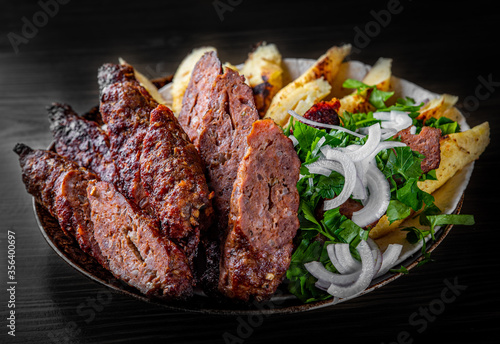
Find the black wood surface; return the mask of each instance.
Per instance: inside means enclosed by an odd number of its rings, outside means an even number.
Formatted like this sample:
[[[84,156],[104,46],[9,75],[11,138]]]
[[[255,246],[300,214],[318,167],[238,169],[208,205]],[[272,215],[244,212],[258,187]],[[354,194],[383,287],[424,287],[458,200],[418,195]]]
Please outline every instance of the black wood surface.
[[[202,343],[327,342],[381,343],[498,343],[499,314],[498,261],[499,245],[497,181],[499,162],[497,133],[500,113],[500,84],[498,27],[500,19],[494,2],[473,1],[444,3],[403,0],[341,2],[337,1],[251,1],[247,0],[191,1],[96,1],[43,0],[38,1],[2,1],[0,13],[0,111],[1,165],[0,278],[0,343]],[[55,101],[70,103],[79,113],[87,110],[98,103],[96,72],[100,64],[122,57],[151,78],[173,73],[181,60],[191,49],[203,45],[217,46],[221,60],[236,64],[242,62],[253,44],[263,40],[276,43],[284,57],[316,58],[333,45],[351,42],[355,49],[350,58],[371,64],[380,56],[393,58],[393,73],[437,93],[450,93],[460,97],[458,103],[471,126],[489,120],[492,134],[491,144],[476,165],[465,197],[462,213],[475,214],[476,224],[470,227],[456,226],[433,254],[435,261],[415,269],[409,274],[365,296],[331,308],[289,315],[220,316],[170,310],[113,292],[81,275],[65,263],[44,241],[34,217],[31,198],[22,185],[17,158],[11,149],[19,141],[36,148],[46,148],[51,141],[45,107]],[[15,308],[9,308],[11,293],[8,289],[8,230],[15,234]],[[15,309],[15,336],[9,335],[10,312]],[[455,294],[450,294],[450,284],[455,286]]]

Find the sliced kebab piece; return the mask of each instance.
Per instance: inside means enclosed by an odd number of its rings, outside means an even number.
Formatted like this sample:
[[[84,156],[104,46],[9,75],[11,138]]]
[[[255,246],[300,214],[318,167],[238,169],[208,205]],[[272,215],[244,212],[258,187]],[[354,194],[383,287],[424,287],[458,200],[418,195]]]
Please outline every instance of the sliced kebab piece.
[[[118,169],[119,180],[116,184],[120,192],[142,208],[147,210],[148,202],[140,177],[140,159],[143,141],[149,126],[150,113],[158,104],[147,91],[135,78],[133,68],[129,65],[106,64],[100,67],[98,74],[98,80],[100,88],[100,111],[110,142],[110,151]]]
[[[294,149],[292,141],[284,135],[280,127],[268,119],[255,122],[247,139],[249,146],[239,168],[231,198],[228,235],[224,243],[219,284],[219,290],[228,297],[243,300],[248,300],[253,297],[259,301],[270,297],[281,283],[290,264],[294,238],[299,227],[298,213],[299,203],[299,196],[296,186],[299,177],[300,161]]]
[[[92,181],[88,183],[87,194],[91,210],[91,219],[94,225],[94,235],[104,256],[108,259],[110,271],[117,277],[138,289],[146,295],[167,298],[183,298],[192,295],[192,288],[193,280],[188,261],[182,250],[160,233],[159,224],[157,220],[141,210],[119,193],[111,183],[100,181]]]
[[[34,150],[23,144],[17,144],[13,150],[18,154],[22,172],[22,178],[28,192],[34,196],[37,202],[43,205],[58,222],[65,233],[75,238],[82,250],[94,258],[104,267],[108,267],[107,261],[102,254],[93,234],[93,226],[90,220],[90,209],[86,195],[87,184],[91,180],[98,178],[95,174],[67,159],[53,152],[44,150]]]
[[[171,110],[164,105],[160,105],[151,112],[149,128],[143,142],[143,148],[141,158],[141,179],[153,210],[160,220],[162,228],[166,235],[183,249],[191,262],[195,257],[200,239],[200,232],[206,231],[211,223],[213,215],[212,200],[213,194],[209,191],[204,173],[204,167],[199,154],[197,150],[191,142]]]
[[[245,154],[247,147],[246,137],[250,131],[253,122],[260,118],[255,106],[252,90],[245,82],[244,78],[235,71],[228,69],[223,73],[221,64],[215,52],[208,52],[201,57],[193,70],[191,78],[183,98],[183,103],[179,116],[179,122],[199,152],[206,169],[206,175],[209,188],[214,191],[214,207],[216,215],[215,223],[202,239],[204,253],[206,260],[201,278],[205,291],[213,295],[217,293],[217,289],[219,274],[220,246],[224,239],[227,228],[231,195],[239,164]]]

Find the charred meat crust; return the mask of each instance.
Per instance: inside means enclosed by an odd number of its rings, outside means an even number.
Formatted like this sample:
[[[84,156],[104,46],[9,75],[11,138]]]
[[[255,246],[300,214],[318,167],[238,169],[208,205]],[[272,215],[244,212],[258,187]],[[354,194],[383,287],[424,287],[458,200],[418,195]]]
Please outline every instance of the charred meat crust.
[[[206,230],[210,226],[213,214],[211,199],[212,195],[209,190],[205,178],[203,164],[198,152],[169,108],[160,104],[151,114],[150,125],[144,140],[141,161],[141,179],[152,207],[161,222],[163,232],[184,250],[191,262],[196,253],[200,238],[200,233]]]
[[[98,76],[101,95],[100,110],[110,142],[110,153],[118,169],[119,182],[115,184],[121,193],[137,204],[142,208],[147,208],[147,199],[140,178],[140,160],[142,145],[149,123],[150,112],[159,105],[134,77],[133,68],[128,65],[121,65],[105,64],[99,70]]]
[[[158,222],[131,203],[122,195],[118,193],[112,184],[106,182],[90,181],[86,192],[90,203],[92,221],[94,225],[94,234],[97,242],[103,254],[109,261],[109,269],[117,277],[138,289],[146,295],[167,298],[182,298],[192,295],[192,276],[187,259],[182,250],[169,240],[160,234]]]
[[[281,283],[290,263],[293,246],[293,240],[299,227],[298,215],[299,197],[296,185],[299,176],[300,162],[296,154],[291,140],[285,137],[281,129],[271,120],[261,120],[254,123],[252,130],[247,139],[249,147],[239,167],[231,199],[228,234],[224,244],[219,285],[219,290],[228,297],[244,300],[254,297],[258,300],[268,299]]]
[[[55,141],[55,148],[57,153],[96,173],[102,179],[113,183],[117,183],[117,174],[116,167],[109,151],[109,140],[106,134],[99,126],[96,122],[85,119],[77,115],[69,105],[65,104],[54,103],[48,109],[48,114],[50,125],[50,129]]]
[[[33,150],[24,144],[17,144],[14,150],[20,157],[20,163],[22,170],[22,178],[28,192],[52,214],[58,221],[63,231],[68,235],[75,237],[80,247],[102,265],[107,268],[107,261],[102,255],[93,235],[94,233],[93,226],[90,220],[90,210],[86,194],[87,183],[99,177],[73,162],[51,151],[39,150]]]

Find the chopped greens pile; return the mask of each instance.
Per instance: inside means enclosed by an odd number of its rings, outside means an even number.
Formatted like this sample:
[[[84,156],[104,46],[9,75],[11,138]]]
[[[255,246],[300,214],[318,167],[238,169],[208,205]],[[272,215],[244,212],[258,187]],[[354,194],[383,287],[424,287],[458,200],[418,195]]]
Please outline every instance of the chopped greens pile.
[[[330,199],[340,194],[344,183],[344,176],[334,171],[328,176],[309,173],[307,165],[318,160],[321,146],[344,147],[354,144],[361,145],[367,140],[339,130],[331,130],[317,129],[297,121],[291,120],[289,126],[284,130],[286,135],[293,135],[296,140],[295,148],[302,163],[300,171],[301,175],[297,185],[300,197],[299,217],[300,223],[297,246],[291,258],[291,263],[286,275],[289,291],[298,297],[302,302],[311,302],[331,298],[329,294],[315,287],[316,280],[304,267],[305,262],[320,261],[330,272],[337,272],[330,260],[326,249],[329,244],[340,243],[348,243],[353,257],[359,258],[355,248],[360,241],[368,238],[369,231],[360,227],[339,212],[339,208],[323,211],[322,206],[323,199]],[[435,170],[423,174],[420,166],[424,156],[408,147],[397,147],[381,151],[376,157],[377,166],[383,173],[389,182],[391,189],[391,198],[386,214],[390,222],[406,218],[416,211],[422,210],[419,223],[430,226],[430,230],[424,231],[413,227],[403,229],[408,232],[407,239],[411,244],[423,241],[424,262],[429,261],[430,257],[426,250],[424,238],[429,235],[434,236],[434,226],[446,224],[473,224],[473,217],[466,215],[440,215],[441,211],[435,206],[433,196],[419,189],[417,185],[418,180],[436,179]],[[394,92],[384,92],[355,80],[348,79],[343,86],[347,88],[356,88],[359,93],[368,96],[369,101],[375,108],[377,112],[394,110],[407,112],[412,119],[418,134],[423,126],[422,121],[416,119],[423,104],[416,104],[412,98],[398,99],[393,106],[386,106],[385,102],[392,96]],[[345,113],[340,116],[342,126],[352,131],[381,122],[374,118],[373,113]],[[458,123],[445,118],[435,120],[428,120],[424,125],[440,128],[444,135],[460,131]],[[406,272],[403,266],[398,272]]]

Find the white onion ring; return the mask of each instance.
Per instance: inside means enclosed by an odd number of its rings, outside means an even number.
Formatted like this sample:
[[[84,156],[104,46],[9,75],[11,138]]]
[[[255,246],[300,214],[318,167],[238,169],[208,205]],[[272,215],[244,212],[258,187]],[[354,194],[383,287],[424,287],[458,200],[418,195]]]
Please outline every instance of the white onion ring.
[[[342,166],[344,174],[344,185],[342,190],[340,194],[336,197],[330,200],[326,200],[324,203],[323,209],[326,210],[332,209],[337,207],[344,203],[351,195],[355,186],[356,180],[356,169],[354,164],[346,155],[346,154],[339,151],[332,151],[328,154],[330,154],[331,159],[339,162]]]
[[[368,200],[362,209],[352,214],[352,221],[361,227],[365,227],[381,218],[385,213],[390,201],[390,186],[383,173],[374,164],[370,163],[366,173],[367,181],[367,186],[370,193]]]
[[[361,263],[354,259],[350,251],[349,244],[346,243],[334,244],[335,250],[335,254],[340,264],[346,269],[346,273],[352,273],[356,271],[361,271]]]
[[[372,114],[374,118],[382,121],[381,126],[383,128],[390,129],[394,129],[398,132],[399,131],[407,128],[412,125],[413,121],[409,115],[405,112],[393,110],[389,112],[376,112]]]
[[[357,271],[353,273],[349,274],[338,274],[327,270],[323,265],[323,264],[317,261],[312,261],[304,265],[307,271],[316,278],[320,281],[320,285],[325,285],[324,281],[325,282],[339,286],[349,286],[354,284],[359,278],[361,274],[361,271]]]
[[[340,285],[332,283],[328,289],[328,293],[335,296],[340,298],[344,298],[351,297],[360,293],[368,287],[376,272],[374,271],[375,267],[375,263],[373,255],[369,245],[366,241],[361,241],[358,246],[357,249],[361,258],[361,264],[362,266],[358,277],[356,281],[348,286]]]
[[[389,271],[390,269],[395,263],[399,257],[401,253],[403,246],[400,244],[389,244],[384,253],[383,252],[382,265],[379,270],[375,276],[375,278],[379,277],[383,275]]]

